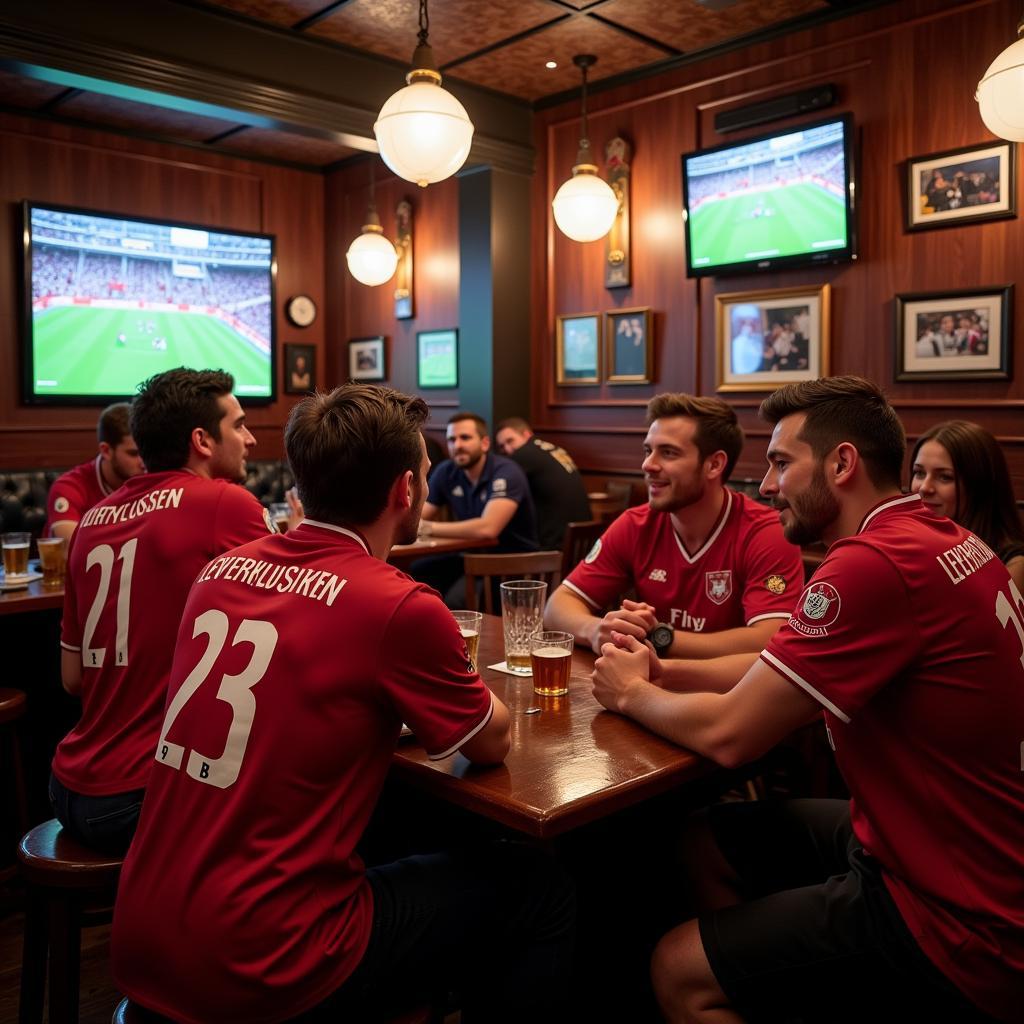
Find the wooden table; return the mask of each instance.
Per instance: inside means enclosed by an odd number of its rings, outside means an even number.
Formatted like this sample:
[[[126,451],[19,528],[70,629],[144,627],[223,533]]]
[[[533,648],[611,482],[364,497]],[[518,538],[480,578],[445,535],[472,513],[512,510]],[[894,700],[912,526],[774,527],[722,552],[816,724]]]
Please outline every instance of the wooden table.
[[[414,739],[401,740],[391,768],[395,777],[432,795],[537,838],[551,838],[717,770],[713,764],[658,737],[624,717],[608,712],[593,698],[589,682],[594,655],[576,647],[568,695],[557,699],[534,696],[531,677],[515,677],[485,668],[504,659],[501,618],[485,615],[479,650],[481,674],[486,684],[510,708],[512,748],[503,765],[484,768],[474,767],[461,754],[433,763]],[[540,713],[525,714],[532,707],[541,707]]]
[[[0,615],[58,609],[62,609],[64,600],[64,591],[63,587],[53,589],[43,588],[41,579],[30,582],[27,588],[0,592]]]
[[[389,562],[404,570],[415,560],[424,556],[447,554],[472,550],[481,550],[497,546],[497,540],[485,539],[427,537],[410,544],[393,546],[388,557]]]

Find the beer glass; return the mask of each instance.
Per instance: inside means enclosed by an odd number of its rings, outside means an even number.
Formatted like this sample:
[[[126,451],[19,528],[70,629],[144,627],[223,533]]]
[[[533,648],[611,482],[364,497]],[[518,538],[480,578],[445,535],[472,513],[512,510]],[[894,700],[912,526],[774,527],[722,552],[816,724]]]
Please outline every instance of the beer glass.
[[[271,518],[279,532],[283,533],[287,532],[289,524],[290,507],[286,501],[279,503],[272,503],[269,508]]]
[[[43,574],[43,587],[50,588],[58,588],[63,586],[65,573],[66,557],[66,543],[64,538],[56,537],[37,538],[40,568]]]
[[[536,631],[530,638],[530,657],[533,676],[534,693],[543,696],[561,696],[567,694],[572,660],[574,641],[573,634],[561,631]]]
[[[30,534],[26,532],[10,532],[2,535],[0,542],[2,548],[4,571],[8,578],[27,575],[30,540]]]
[[[506,666],[511,673],[526,676],[531,674],[530,655],[530,637],[541,628],[547,589],[547,582],[531,580],[514,580],[501,583],[500,587]]]
[[[478,671],[478,649],[482,618],[482,613],[468,610],[454,610],[452,614],[458,625],[466,646],[468,658],[474,671]]]

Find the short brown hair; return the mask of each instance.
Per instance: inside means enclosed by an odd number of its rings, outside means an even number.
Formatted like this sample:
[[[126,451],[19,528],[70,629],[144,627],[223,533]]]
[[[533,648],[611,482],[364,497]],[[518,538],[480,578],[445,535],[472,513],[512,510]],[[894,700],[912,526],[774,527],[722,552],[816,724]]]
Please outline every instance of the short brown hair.
[[[374,522],[385,509],[389,492],[396,479],[410,469],[417,476],[424,456],[420,430],[430,411],[423,400],[387,387],[350,381],[327,394],[316,393],[299,401],[293,408],[285,429],[285,448],[305,512],[310,518],[337,524],[365,525]]]
[[[495,435],[506,429],[511,429],[518,432],[528,432],[532,433],[532,428],[528,422],[521,417],[509,417],[499,422],[495,428]]]
[[[718,450],[724,451],[727,459],[724,478],[728,479],[743,448],[744,434],[733,408],[724,401],[713,397],[700,397],[682,393],[665,393],[654,396],[649,402],[647,408],[647,426],[651,425],[655,420],[673,417],[687,417],[693,419],[697,425],[694,440],[702,461]]]
[[[840,443],[847,442],[855,446],[864,462],[871,481],[878,488],[900,486],[906,447],[905,433],[899,418],[879,387],[864,378],[848,375],[789,384],[776,391],[761,403],[759,414],[761,418],[773,425],[793,413],[806,412],[806,419],[798,438],[810,446],[816,458],[821,459]]]
[[[481,416],[473,412],[467,411],[459,411],[448,418],[447,425],[466,420],[472,420],[477,427],[478,435],[482,438],[487,436],[487,423]]]
[[[99,443],[106,443],[112,448],[116,447],[127,436],[131,435],[130,417],[131,407],[130,403],[120,402],[108,406],[101,412],[97,424],[97,438]]]

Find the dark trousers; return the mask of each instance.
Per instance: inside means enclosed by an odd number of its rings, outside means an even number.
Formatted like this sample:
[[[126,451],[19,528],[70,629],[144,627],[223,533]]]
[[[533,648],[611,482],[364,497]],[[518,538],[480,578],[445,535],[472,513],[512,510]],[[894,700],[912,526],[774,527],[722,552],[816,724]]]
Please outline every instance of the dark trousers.
[[[49,785],[49,798],[55,816],[72,837],[87,847],[106,854],[121,855],[126,853],[136,830],[144,793],[143,789],[107,796],[93,796],[77,793],[68,789],[51,773]]]

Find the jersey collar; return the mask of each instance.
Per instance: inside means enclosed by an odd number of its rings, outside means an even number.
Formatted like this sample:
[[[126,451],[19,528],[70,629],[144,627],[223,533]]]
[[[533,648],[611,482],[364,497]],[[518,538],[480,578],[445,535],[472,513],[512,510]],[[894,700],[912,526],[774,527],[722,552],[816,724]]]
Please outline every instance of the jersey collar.
[[[870,510],[862,521],[857,531],[858,534],[864,532],[872,521],[879,515],[893,508],[914,504],[920,505],[921,500],[920,495],[916,494],[902,495],[895,498],[887,499]]]
[[[101,471],[101,465],[102,455],[97,455],[94,463],[97,480],[102,493],[105,496],[112,494],[113,490],[106,482]]]
[[[670,517],[669,527],[677,545],[683,557],[689,564],[693,564],[700,560],[714,543],[724,527],[730,514],[733,497],[730,488],[723,488],[726,497],[723,503],[723,510],[717,523],[711,534],[697,552],[690,556],[674,527]]]
[[[355,540],[363,549],[368,554],[370,554],[368,546],[364,538],[357,532],[347,528],[333,524],[317,521],[305,516],[298,526],[311,526],[335,532],[343,535]]]

